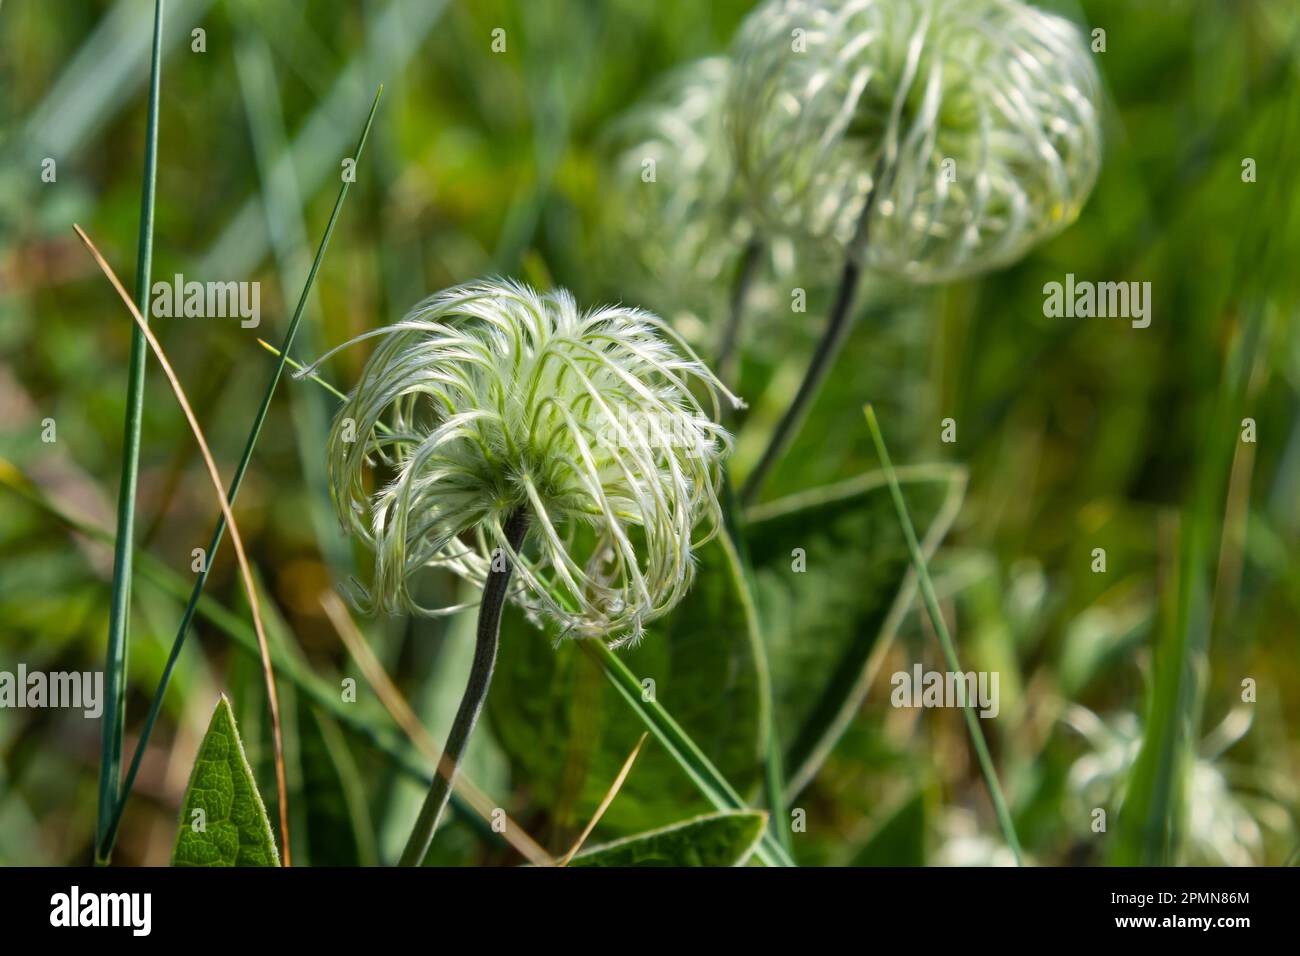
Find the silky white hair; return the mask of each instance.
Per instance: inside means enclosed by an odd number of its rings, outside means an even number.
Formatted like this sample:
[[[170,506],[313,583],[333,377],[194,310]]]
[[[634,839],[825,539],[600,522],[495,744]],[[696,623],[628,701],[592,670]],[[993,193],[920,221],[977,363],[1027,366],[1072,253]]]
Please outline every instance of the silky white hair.
[[[1071,22],[1012,0],[768,0],[748,16],[737,33],[727,115],[740,182],[767,229],[850,245],[871,192],[875,190],[865,262],[874,269],[914,281],[944,282],[1010,263],[1075,220],[1096,180],[1100,165],[1099,80],[1087,45]]]
[[[425,567],[443,567],[482,587],[495,556],[507,559],[515,569],[511,596],[539,625],[546,618],[559,624],[561,636],[598,637],[615,644],[637,640],[645,625],[677,604],[694,578],[694,551],[720,528],[721,462],[732,446],[731,435],[718,424],[718,395],[741,404],[655,314],[619,305],[581,312],[566,290],[543,294],[510,280],[492,279],[447,289],[421,302],[401,322],[360,335],[339,348],[373,336],[382,339],[336,417],[328,441],[329,476],[335,507],[346,529],[362,538],[374,551],[375,571],[363,602],[377,609],[438,615],[461,608],[422,608],[411,594],[411,579]],[[528,537],[517,553],[503,531],[509,516],[521,507],[529,513]]]

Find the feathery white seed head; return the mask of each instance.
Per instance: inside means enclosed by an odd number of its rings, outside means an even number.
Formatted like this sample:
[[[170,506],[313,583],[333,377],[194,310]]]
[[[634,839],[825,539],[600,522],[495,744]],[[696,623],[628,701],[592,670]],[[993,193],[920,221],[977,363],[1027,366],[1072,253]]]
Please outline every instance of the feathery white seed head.
[[[1010,263],[1075,220],[1095,181],[1100,166],[1099,80],[1087,46],[1071,22],[1012,0],[769,0],[748,16],[737,35],[727,115],[741,184],[767,228],[849,245],[872,186],[880,187],[869,225],[866,264],[883,272],[922,282],[947,281]]]
[[[611,127],[607,134],[612,153],[601,210],[601,251],[611,259],[611,269],[639,300],[662,312],[678,329],[698,335],[726,305],[726,293],[739,251],[753,230],[743,216],[723,121],[724,100],[731,69],[726,57],[710,57],[686,64],[670,73]]]
[[[721,463],[732,437],[716,422],[718,395],[740,404],[657,316],[620,305],[581,313],[566,290],[543,295],[512,281],[493,279],[447,289],[418,304],[402,321],[351,340],[381,337],[357,384],[336,416],[327,447],[334,504],[345,527],[371,545],[376,569],[366,601],[378,609],[439,614],[459,609],[419,607],[411,592],[411,579],[425,567],[444,567],[481,587],[496,556],[514,567],[511,596],[536,621],[555,620],[565,636],[597,636],[617,644],[637,640],[644,625],[677,604],[693,580],[693,549],[714,536],[720,524]],[[519,554],[511,550],[503,531],[509,514],[523,507],[530,517],[528,536]]]

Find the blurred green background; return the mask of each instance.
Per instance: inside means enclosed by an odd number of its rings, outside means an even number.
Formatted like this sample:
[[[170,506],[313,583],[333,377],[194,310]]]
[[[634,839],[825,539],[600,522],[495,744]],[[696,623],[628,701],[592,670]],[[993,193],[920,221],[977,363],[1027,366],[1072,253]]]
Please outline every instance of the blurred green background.
[[[1001,673],[1002,713],[984,724],[1029,859],[1048,865],[1145,862],[1280,864],[1296,849],[1300,743],[1300,338],[1295,325],[1300,279],[1300,9],[1290,0],[1043,3],[1108,39],[1097,60],[1107,94],[1103,173],[1078,223],[1016,265],[975,281],[925,289],[866,280],[862,318],[796,445],[770,481],[749,540],[767,646],[756,650],[729,634],[652,635],[627,658],[735,783],[759,803],[764,708],[770,706],[789,776],[788,805],[807,815],[791,846],[800,864],[955,864],[1008,862],[958,711],[890,708],[889,674],[942,661],[928,621],[897,591],[907,564],[894,515],[866,475],[877,467],[860,406],[874,401],[897,465],[932,465],[907,492],[920,524],[946,536],[931,565],[965,667]],[[226,475],[233,468],[274,360],[256,340],[280,341],[378,82],[385,98],[294,350],[300,359],[391,320],[433,290],[491,273],[572,289],[582,304],[629,298],[617,248],[601,238],[607,128],[674,66],[725,50],[748,0],[318,0],[312,3],[169,0],[161,102],[154,277],[261,281],[261,327],[217,318],[155,322]],[[70,229],[80,222],[128,284],[134,270],[153,4],[147,0],[0,2],[0,669],[102,669],[113,553],[91,529],[113,530],[131,322]],[[367,568],[337,528],[325,486],[323,445],[333,400],[314,385],[283,381],[236,510],[281,652],[295,858],[300,865],[392,862],[419,805],[423,760],[388,719],[321,610],[319,594]],[[466,770],[551,852],[572,843],[640,733],[596,670],[513,621],[503,636],[502,666]],[[115,863],[166,864],[193,754],[219,691],[230,694],[264,795],[274,798],[265,696],[233,556],[225,548],[206,588],[216,610],[196,622],[126,815]],[[193,442],[162,376],[151,363],[145,405],[127,725],[129,755],[192,582],[191,549],[205,546],[219,512]],[[0,709],[0,864],[81,864],[91,859],[100,725],[73,711]],[[792,392],[820,329],[837,263],[807,262],[808,313],[780,297],[757,308],[738,390],[751,404],[734,465],[742,477]],[[376,654],[439,742],[461,691],[473,622],[357,618]],[[707,810],[652,739],[593,843]],[[1043,317],[1043,284],[1070,272],[1081,278],[1152,283],[1153,323]],[[438,834],[439,862],[511,865],[519,857],[463,809]],[[1160,755],[1186,750],[1174,792],[1187,795],[1175,841],[1119,821],[1121,802],[1176,816],[1161,792]],[[366,350],[346,350],[322,372],[343,388],[355,380]],[[787,572],[793,547],[825,559],[795,584]],[[357,678],[358,702],[341,703],[340,679]],[[940,442],[940,420],[957,420],[957,442]],[[457,596],[453,581],[432,579],[430,595]],[[1256,421],[1257,443],[1239,440],[1245,417]],[[1092,573],[1093,548],[1106,549],[1106,573]],[[57,160],[57,181],[41,182],[44,158]],[[1257,182],[1242,182],[1242,159],[1256,160]],[[206,52],[191,51],[194,28],[206,30]]]

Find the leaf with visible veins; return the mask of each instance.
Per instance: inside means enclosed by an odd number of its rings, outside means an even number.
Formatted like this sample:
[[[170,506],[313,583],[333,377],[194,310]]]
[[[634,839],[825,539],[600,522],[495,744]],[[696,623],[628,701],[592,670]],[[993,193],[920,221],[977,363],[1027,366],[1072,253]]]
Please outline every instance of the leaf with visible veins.
[[[568,865],[572,867],[717,867],[741,866],[749,859],[764,831],[768,815],[760,811],[725,811],[689,819],[657,830],[639,834],[588,849],[576,855]]]
[[[198,752],[183,801],[178,834],[172,857],[172,866],[280,866],[279,858],[267,813],[242,746],[228,698],[221,695]]]

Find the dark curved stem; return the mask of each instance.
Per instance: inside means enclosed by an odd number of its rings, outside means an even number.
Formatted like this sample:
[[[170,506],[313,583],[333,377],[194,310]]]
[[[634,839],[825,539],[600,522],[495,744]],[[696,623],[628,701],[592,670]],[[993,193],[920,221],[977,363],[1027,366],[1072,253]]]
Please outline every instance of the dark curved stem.
[[[502,570],[490,568],[481,598],[475,650],[467,684],[451,728],[430,789],[399,862],[401,866],[421,865],[429,849],[440,817],[447,803],[459,764],[488,692],[493,672],[499,641],[499,628],[513,567],[507,559]],[[529,518],[526,509],[518,508],[507,520],[504,531],[511,549],[518,554],[527,530]]]
[[[729,316],[720,341],[714,367],[720,379],[731,385],[731,366],[738,347],[748,293],[757,275],[765,247],[761,239],[753,238],[745,247],[740,257],[732,290]]]
[[[852,327],[855,311],[853,307],[861,276],[863,258],[867,247],[870,223],[883,167],[879,162],[873,180],[873,187],[867,196],[846,256],[829,321],[796,394],[774,431],[760,460],[745,481],[741,494],[742,505],[752,504],[757,498],[767,477],[798,433],[818,392],[835,361]]]

